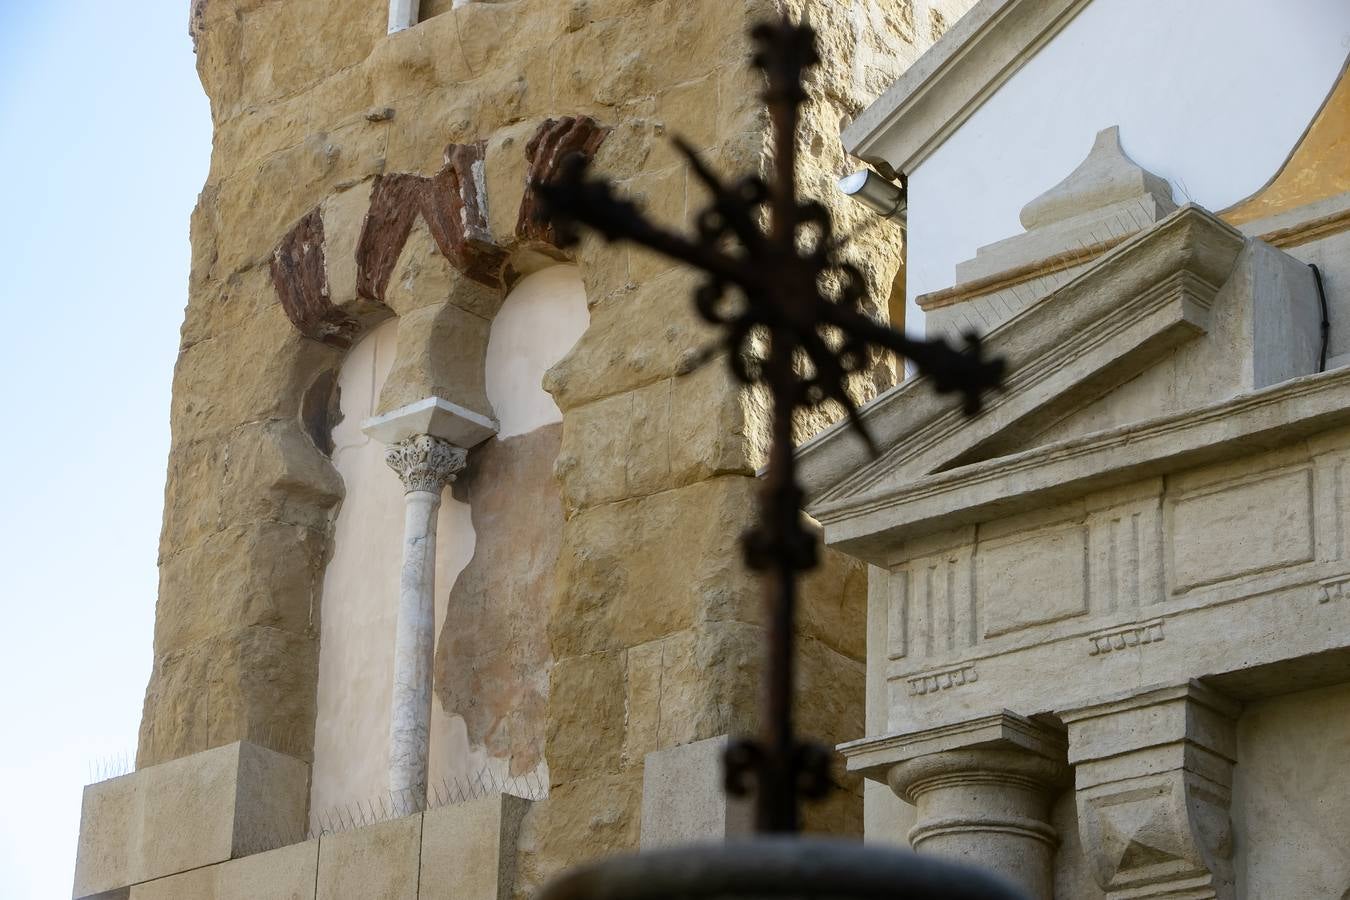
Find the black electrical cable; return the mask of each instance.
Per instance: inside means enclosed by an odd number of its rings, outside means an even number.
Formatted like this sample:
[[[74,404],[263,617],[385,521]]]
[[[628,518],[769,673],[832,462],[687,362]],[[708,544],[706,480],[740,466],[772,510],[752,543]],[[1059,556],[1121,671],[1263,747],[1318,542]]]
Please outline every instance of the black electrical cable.
[[[1330,324],[1328,310],[1328,304],[1322,275],[1317,265],[1309,264],[1313,274],[1318,292],[1321,309],[1321,345],[1318,372],[1324,372],[1326,368],[1329,343]]]

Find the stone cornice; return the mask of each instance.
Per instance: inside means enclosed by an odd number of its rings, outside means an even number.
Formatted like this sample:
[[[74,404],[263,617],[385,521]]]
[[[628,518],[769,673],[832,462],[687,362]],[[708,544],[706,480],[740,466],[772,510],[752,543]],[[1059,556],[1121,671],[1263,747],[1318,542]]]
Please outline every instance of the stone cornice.
[[[848,771],[861,773],[866,777],[885,782],[890,769],[896,764],[931,754],[974,749],[1014,749],[1052,760],[1059,760],[1065,752],[1065,740],[1063,734],[1008,710],[1003,710],[997,713],[918,732],[896,733],[847,742],[836,748],[845,759]]]
[[[924,311],[941,309],[1024,284],[1079,266],[1091,263],[1127,239],[1127,234],[1046,257],[996,274],[925,294],[917,298],[917,304]],[[1350,193],[1296,208],[1279,215],[1238,225],[1243,233],[1260,239],[1280,249],[1295,247],[1350,229]],[[1217,216],[1228,222],[1227,212]]]
[[[958,129],[984,102],[1088,4],[1089,0],[981,0],[966,13],[878,99],[866,109],[843,132],[844,145],[851,154],[873,161],[884,160],[900,172],[909,173]]]
[[[1350,368],[1302,377],[1205,407],[1074,438],[938,474],[868,496],[844,500],[815,509],[812,514],[825,526],[827,542],[864,555],[913,535],[1004,516],[1032,506],[1063,502],[1093,491],[1255,452],[1350,422]]]
[[[860,413],[883,452],[872,460],[863,444],[842,425],[827,430],[798,450],[803,481],[816,500],[808,511],[819,518],[855,497],[883,492],[887,487],[959,464],[973,453],[1004,450],[1038,429],[1054,411],[1103,392],[1141,372],[1169,350],[1208,328],[1208,304],[1234,267],[1244,243],[1242,235],[1203,209],[1188,205],[1116,247],[1054,293],[992,331],[984,341],[991,354],[1007,357],[1012,367],[1003,392],[990,398],[982,415],[970,421],[945,398],[930,392],[926,379],[911,379],[867,404]]]

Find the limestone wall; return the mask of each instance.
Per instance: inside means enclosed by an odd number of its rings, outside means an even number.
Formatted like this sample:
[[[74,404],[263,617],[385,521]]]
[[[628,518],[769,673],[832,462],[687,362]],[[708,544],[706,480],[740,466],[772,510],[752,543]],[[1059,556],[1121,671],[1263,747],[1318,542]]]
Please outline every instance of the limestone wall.
[[[566,353],[587,324],[584,290],[574,268],[554,265],[517,282],[492,323],[485,360],[484,387],[501,426],[498,436],[475,450],[472,464],[441,504],[438,529],[436,582],[440,587],[436,609],[442,672],[436,678],[443,699],[433,704],[429,778],[443,795],[467,789],[486,773],[498,783],[529,777],[520,787],[536,795],[548,784],[543,752],[544,712],[550,657],[544,627],[562,516],[552,466],[559,445],[561,413],[539,385],[543,372]],[[374,414],[394,363],[399,322],[386,319],[347,353],[337,378],[339,419],[332,432],[332,459],[344,482],[344,497],[336,521],[323,587],[311,815],[313,823],[340,806],[374,801],[386,792],[396,590],[401,562],[404,505],[395,476],[384,461],[384,445],[361,430]]]
[[[547,117],[588,114],[608,130],[594,163],[666,222],[687,222],[702,198],[666,139],[681,133],[724,172],[755,170],[765,163],[765,123],[746,62],[748,23],[780,10],[809,8],[826,56],[802,140],[804,189],[837,207],[882,310],[899,263],[898,231],[835,199],[832,182],[849,168],[837,130],[931,39],[954,4],[779,2],[771,0],[515,0],[439,6],[419,25],[388,36],[384,0],[204,0],[193,5],[198,65],[216,126],[212,165],[192,220],[193,266],[175,382],[153,673],[146,696],[137,763],[145,766],[243,738],[312,760],[325,581],[344,485],[330,457],[335,382],[349,343],[396,314],[396,363],[381,394],[380,408],[428,393],[413,371],[481,367],[485,337],[509,287],[557,251],[524,238],[516,220],[526,182],[526,145]],[[543,381],[563,417],[554,473],[563,517],[558,562],[531,626],[552,657],[542,735],[552,794],[521,826],[526,883],[567,862],[636,843],[643,756],[651,750],[753,727],[762,632],[759,588],[741,567],[735,536],[748,522],[762,448],[763,411],[717,365],[690,372],[690,359],[709,337],[689,306],[692,276],[649,254],[587,242],[574,253],[590,312],[586,332]],[[378,176],[436,174],[448,143],[483,147],[478,169],[494,268],[465,274],[446,260],[420,220],[396,256],[381,303],[372,299],[352,256]],[[801,727],[828,742],[862,733],[865,579],[860,564],[833,557],[806,592],[802,649]],[[279,240],[313,210],[307,248],[322,247],[326,297],[344,323],[326,342],[302,337],[279,304],[268,269]],[[458,659],[517,636],[483,632],[475,649],[442,635],[436,692],[441,710],[478,701],[483,681],[453,676]],[[858,832],[862,813],[855,783],[814,815],[819,826]],[[511,478],[511,463],[482,456],[481,469]],[[883,365],[862,396],[893,381],[893,367]],[[450,606],[491,600],[450,592]]]

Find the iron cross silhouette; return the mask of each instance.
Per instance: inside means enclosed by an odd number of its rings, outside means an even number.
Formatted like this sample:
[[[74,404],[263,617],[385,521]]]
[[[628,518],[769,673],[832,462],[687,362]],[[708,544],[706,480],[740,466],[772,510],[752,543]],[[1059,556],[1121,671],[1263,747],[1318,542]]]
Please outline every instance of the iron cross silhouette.
[[[798,199],[796,138],[802,105],[807,101],[804,74],[820,62],[813,28],[784,18],[752,28],[752,65],[766,76],[763,98],[773,127],[774,176],[770,182],[754,174],[726,184],[678,137],[674,141],[713,199],[696,217],[696,234],[685,235],[650,221],[635,203],[620,198],[609,180],[589,174],[589,159],[579,154],[566,159],[554,181],[534,184],[561,244],[576,243],[582,225],[611,242],[629,241],[694,267],[706,276],[693,298],[700,317],[721,330],[721,337],[703,353],[704,362],[723,350],[735,379],[746,385],[762,385],[771,397],[772,441],[760,497],[759,522],[741,538],[746,565],[764,575],[769,648],[760,738],[732,741],[724,757],[727,792],[755,798],[756,826],[760,832],[794,832],[800,827],[800,799],[821,797],[830,789],[828,748],[796,737],[792,721],[793,637],[798,574],[817,565],[818,539],[803,520],[804,493],[797,476],[793,429],[796,412],[834,401],[846,412],[853,426],[875,455],[876,449],[847,386],[851,377],[872,365],[879,352],[890,351],[909,360],[939,393],[958,392],[967,415],[980,411],[983,393],[1001,385],[1004,361],[983,358],[978,338],[967,334],[963,348],[939,339],[913,339],[871,316],[864,307],[866,284],[861,271],[842,258],[843,244],[834,237],[831,216],[823,203]]]

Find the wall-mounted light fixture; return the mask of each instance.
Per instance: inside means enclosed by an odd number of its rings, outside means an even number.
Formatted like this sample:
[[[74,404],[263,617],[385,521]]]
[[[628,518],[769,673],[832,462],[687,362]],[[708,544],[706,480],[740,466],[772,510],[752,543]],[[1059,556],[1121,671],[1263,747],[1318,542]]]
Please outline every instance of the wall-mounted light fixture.
[[[898,185],[870,168],[864,168],[840,179],[837,183],[839,189],[845,194],[885,218],[894,219],[904,224],[907,210],[907,197],[903,177]]]

